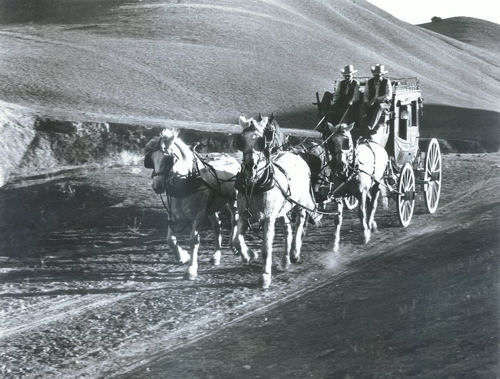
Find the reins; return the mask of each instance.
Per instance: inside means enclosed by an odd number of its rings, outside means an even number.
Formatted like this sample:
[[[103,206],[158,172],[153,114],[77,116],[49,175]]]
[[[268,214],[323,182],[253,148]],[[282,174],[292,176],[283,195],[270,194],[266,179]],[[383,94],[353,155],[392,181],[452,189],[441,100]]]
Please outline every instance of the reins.
[[[164,199],[161,192],[160,197],[163,207],[167,212],[168,217],[167,222],[170,228],[177,233],[181,232],[189,225],[189,221],[182,227],[175,230],[174,225],[170,218],[172,198],[180,198],[207,190],[210,191],[210,197],[205,209],[209,209],[212,205],[217,196],[231,199],[233,197],[228,194],[223,193],[222,188],[223,184],[236,181],[236,174],[227,179],[221,179],[218,175],[216,169],[204,159],[195,151],[191,150],[193,154],[193,164],[191,170],[186,174],[181,175],[179,174],[173,175],[169,173],[157,172],[154,168],[151,177],[153,178],[157,176],[164,175],[166,202]],[[182,191],[182,187],[176,191],[176,188],[172,187],[172,182],[169,190],[169,180],[177,180],[181,183],[187,183],[188,186],[197,182],[200,183],[193,188],[186,191]],[[199,161],[215,179],[215,186],[202,177],[200,172]],[[180,158],[173,151],[172,154],[178,161]],[[176,192],[180,192],[178,195]]]
[[[318,213],[332,215],[338,215],[338,212],[332,212],[320,211],[316,206],[312,209],[293,199],[291,196],[290,184],[288,180],[286,172],[282,166],[272,160],[272,155],[267,160],[266,165],[260,170],[268,169],[277,168],[284,176],[287,180],[287,188],[285,189],[275,177],[274,174],[271,179],[273,186],[270,188],[274,187],[278,188],[284,198],[284,200],[280,209],[280,213],[287,201],[309,212],[313,213],[317,212]],[[252,185],[250,189],[250,193],[247,192],[247,186],[245,186],[245,194],[247,208],[246,211],[251,217],[251,214],[248,208],[250,199],[253,195],[255,181],[252,181]],[[312,193],[312,188],[310,188],[311,192],[311,196],[314,200],[314,196]]]
[[[355,175],[359,174],[360,172],[365,174],[369,176],[377,185],[381,185],[390,190],[400,195],[402,194],[398,191],[394,190],[392,187],[376,178],[373,173],[371,173],[361,168],[359,164],[355,166],[356,160],[356,149],[353,149],[353,153],[351,154],[351,158],[349,164],[347,168],[347,172],[351,172],[347,176],[345,180],[342,180],[342,183],[331,192],[329,196],[334,197],[335,193],[339,192],[343,188],[353,179]],[[371,147],[370,143],[365,143],[372,153],[375,161],[376,157],[375,151]],[[334,174],[337,178],[342,179],[338,174]],[[375,168],[375,165],[372,167]],[[358,146],[360,145],[358,142]]]
[[[205,185],[216,192],[222,197],[230,198],[231,197],[222,193],[222,185],[226,183],[235,182],[237,175],[233,175],[233,176],[227,179],[221,179],[217,174],[217,170],[210,164],[205,160],[195,151],[193,151],[195,158],[200,161],[203,165],[205,167],[211,172],[216,181],[216,188],[213,188],[210,183],[209,183],[199,174],[202,181],[203,181]],[[198,170],[198,174],[199,172],[199,167]]]

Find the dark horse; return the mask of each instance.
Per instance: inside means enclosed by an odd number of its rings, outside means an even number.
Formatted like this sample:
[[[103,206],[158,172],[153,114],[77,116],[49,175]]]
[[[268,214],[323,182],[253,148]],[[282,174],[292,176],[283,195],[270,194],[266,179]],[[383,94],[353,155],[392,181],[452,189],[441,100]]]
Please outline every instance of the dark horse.
[[[329,151],[331,155],[330,168],[332,172],[330,177],[333,191],[329,194],[334,198],[341,199],[352,195],[359,201],[358,213],[363,233],[364,243],[368,243],[372,232],[378,230],[374,217],[380,192],[379,184],[384,174],[388,159],[387,153],[384,148],[375,142],[364,139],[359,139],[358,144],[354,146],[350,132],[354,125],[341,124],[335,126],[329,125]],[[334,252],[338,252],[343,210],[343,201],[337,201],[337,214],[335,218]]]
[[[322,133],[324,137],[330,135],[327,129],[327,124],[335,125],[344,124],[354,124],[351,134],[355,145],[360,136],[361,137],[385,147],[389,138],[389,120],[387,107],[380,111],[380,114],[370,108],[360,100],[345,108],[334,105],[333,102],[334,95],[330,92],[326,91],[320,101],[318,93],[317,95],[317,102],[313,104],[318,106],[318,115],[320,119],[318,130]],[[376,125],[373,125],[377,119]]]
[[[378,184],[383,176],[388,160],[387,153],[384,148],[389,138],[389,119],[384,114],[374,128],[368,127],[374,120],[367,120],[364,104],[356,104],[357,117],[353,117],[351,124],[329,122],[335,120],[335,113],[332,109],[331,102],[333,95],[327,91],[322,99],[316,103],[321,119],[317,127],[321,134],[329,163],[328,167],[331,172],[329,176],[330,188],[329,197],[337,201],[337,214],[335,221],[334,252],[338,251],[339,247],[340,231],[344,203],[349,205],[355,198],[359,204],[358,211],[362,227],[364,242],[367,243],[370,239],[371,232],[377,229],[374,216],[380,191]]]

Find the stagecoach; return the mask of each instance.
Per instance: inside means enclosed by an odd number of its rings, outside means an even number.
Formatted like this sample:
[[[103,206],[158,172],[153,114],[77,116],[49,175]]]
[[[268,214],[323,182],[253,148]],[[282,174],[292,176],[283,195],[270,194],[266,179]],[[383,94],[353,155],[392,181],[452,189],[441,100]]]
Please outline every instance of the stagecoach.
[[[377,131],[367,138],[369,138],[385,147],[389,157],[389,163],[380,185],[386,187],[388,196],[396,201],[399,220],[401,226],[405,227],[409,225],[414,211],[416,194],[422,192],[427,211],[431,214],[436,212],[440,196],[442,176],[441,152],[437,139],[420,139],[419,127],[423,111],[423,102],[422,95],[418,80],[414,78],[391,79],[393,93],[389,110],[383,122],[379,124]],[[329,112],[325,110],[325,95],[321,102],[317,93],[317,102],[313,104],[318,106],[321,115],[325,115]],[[343,200],[348,209],[356,207],[356,198],[346,196]],[[369,78],[357,78],[360,82],[360,92],[364,93],[364,84]],[[331,98],[331,94],[326,93],[327,97]]]

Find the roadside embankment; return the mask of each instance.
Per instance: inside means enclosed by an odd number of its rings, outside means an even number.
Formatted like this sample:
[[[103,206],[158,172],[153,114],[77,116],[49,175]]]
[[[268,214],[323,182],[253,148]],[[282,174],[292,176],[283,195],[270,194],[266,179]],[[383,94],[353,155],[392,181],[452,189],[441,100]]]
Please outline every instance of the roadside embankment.
[[[231,136],[240,129],[237,125],[228,125],[224,133],[219,130],[211,131],[210,127],[205,126],[205,130],[186,129],[182,122],[178,123],[167,121],[162,125],[147,124],[143,125],[101,121],[76,121],[50,118],[36,113],[26,108],[2,103],[0,110],[0,187],[15,177],[29,176],[61,169],[65,167],[89,164],[124,164],[141,159],[145,144],[153,137],[158,135],[163,127],[167,126],[179,129],[180,137],[191,145],[198,144],[197,150],[202,152],[233,151]]]
[[[0,103],[0,188],[13,178],[44,174],[70,167],[90,164],[105,165],[138,163],[142,158],[143,148],[151,138],[158,135],[164,127],[178,129],[181,138],[190,145],[197,145],[198,152],[234,152],[232,136],[240,132],[241,128],[236,124],[225,124],[185,121],[152,119],[134,119],[110,116],[105,119],[89,115],[80,116],[78,120],[67,115],[47,116],[37,111],[12,104]],[[498,149],[495,136],[489,139],[490,144],[486,144],[474,138],[473,128],[467,133],[462,133],[460,128],[454,129],[454,133],[446,133],[445,123],[442,117],[436,119],[440,133],[421,130],[421,137],[435,136],[439,139],[443,153],[455,152],[466,153],[476,153],[494,151]],[[292,129],[284,129],[285,133],[297,137],[319,137],[318,133],[312,130]],[[487,130],[494,130],[489,122]],[[451,137],[443,140],[442,136]],[[431,109],[435,114],[436,109]]]

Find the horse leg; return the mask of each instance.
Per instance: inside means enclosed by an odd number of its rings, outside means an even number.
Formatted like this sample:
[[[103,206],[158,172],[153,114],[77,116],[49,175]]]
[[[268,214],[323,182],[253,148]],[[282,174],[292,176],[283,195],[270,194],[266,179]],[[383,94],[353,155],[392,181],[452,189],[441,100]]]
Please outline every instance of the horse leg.
[[[264,260],[264,267],[262,287],[267,289],[271,283],[272,261],[272,246],[274,238],[275,228],[275,218],[268,218],[264,223],[263,228],[263,232],[262,253]]]
[[[216,212],[209,215],[211,221],[214,233],[215,245],[216,249],[211,259],[211,263],[216,266],[220,265],[221,257],[221,246],[222,242],[221,223],[218,213]]]
[[[197,216],[193,223],[193,224],[190,236],[191,250],[192,250],[191,255],[190,263],[186,274],[186,278],[190,280],[195,280],[197,276],[198,264],[198,251],[200,243],[200,239],[198,227],[199,223],[202,218],[203,214]]]
[[[284,225],[285,245],[285,250],[284,254],[282,258],[282,263],[283,269],[287,270],[289,267],[291,262],[290,259],[290,254],[292,246],[293,238],[293,233],[290,219],[286,214],[283,218]]]
[[[239,253],[238,249],[239,249],[238,243],[237,238],[238,240],[238,227],[237,223],[239,218],[239,215],[237,209],[237,204],[235,200],[234,202],[228,203],[227,206],[231,215],[231,230],[230,245],[231,249],[235,252],[235,254]]]
[[[296,227],[295,232],[294,245],[292,257],[292,263],[299,263],[301,260],[301,252],[303,236],[304,236],[307,216],[305,209],[298,209],[297,212]]]
[[[179,245],[176,237],[173,233],[172,229],[169,225],[167,235],[167,242],[169,246],[174,253],[175,256],[177,260],[184,264],[188,262],[190,258],[188,252],[181,247]]]
[[[377,224],[374,219],[378,203],[378,198],[380,194],[380,191],[377,185],[371,189],[371,201],[369,202],[368,219],[368,227],[370,228],[371,232],[376,232],[378,228],[377,229]]]
[[[245,241],[244,236],[248,228],[248,224],[246,220],[241,217],[237,218],[237,223],[236,242],[235,240],[237,250],[241,255],[243,263],[249,263],[250,261],[249,250],[247,246]]]
[[[340,241],[340,232],[343,219],[343,202],[344,201],[341,200],[337,201],[337,213],[334,217],[335,232],[334,234],[333,251],[334,253],[338,253],[339,249]]]
[[[371,235],[370,229],[368,224],[367,215],[367,201],[370,201],[367,199],[368,195],[368,194],[366,190],[361,191],[361,195],[360,200],[359,198],[360,203],[358,207],[358,213],[360,220],[361,226],[363,233],[363,238],[365,245],[369,242]]]

